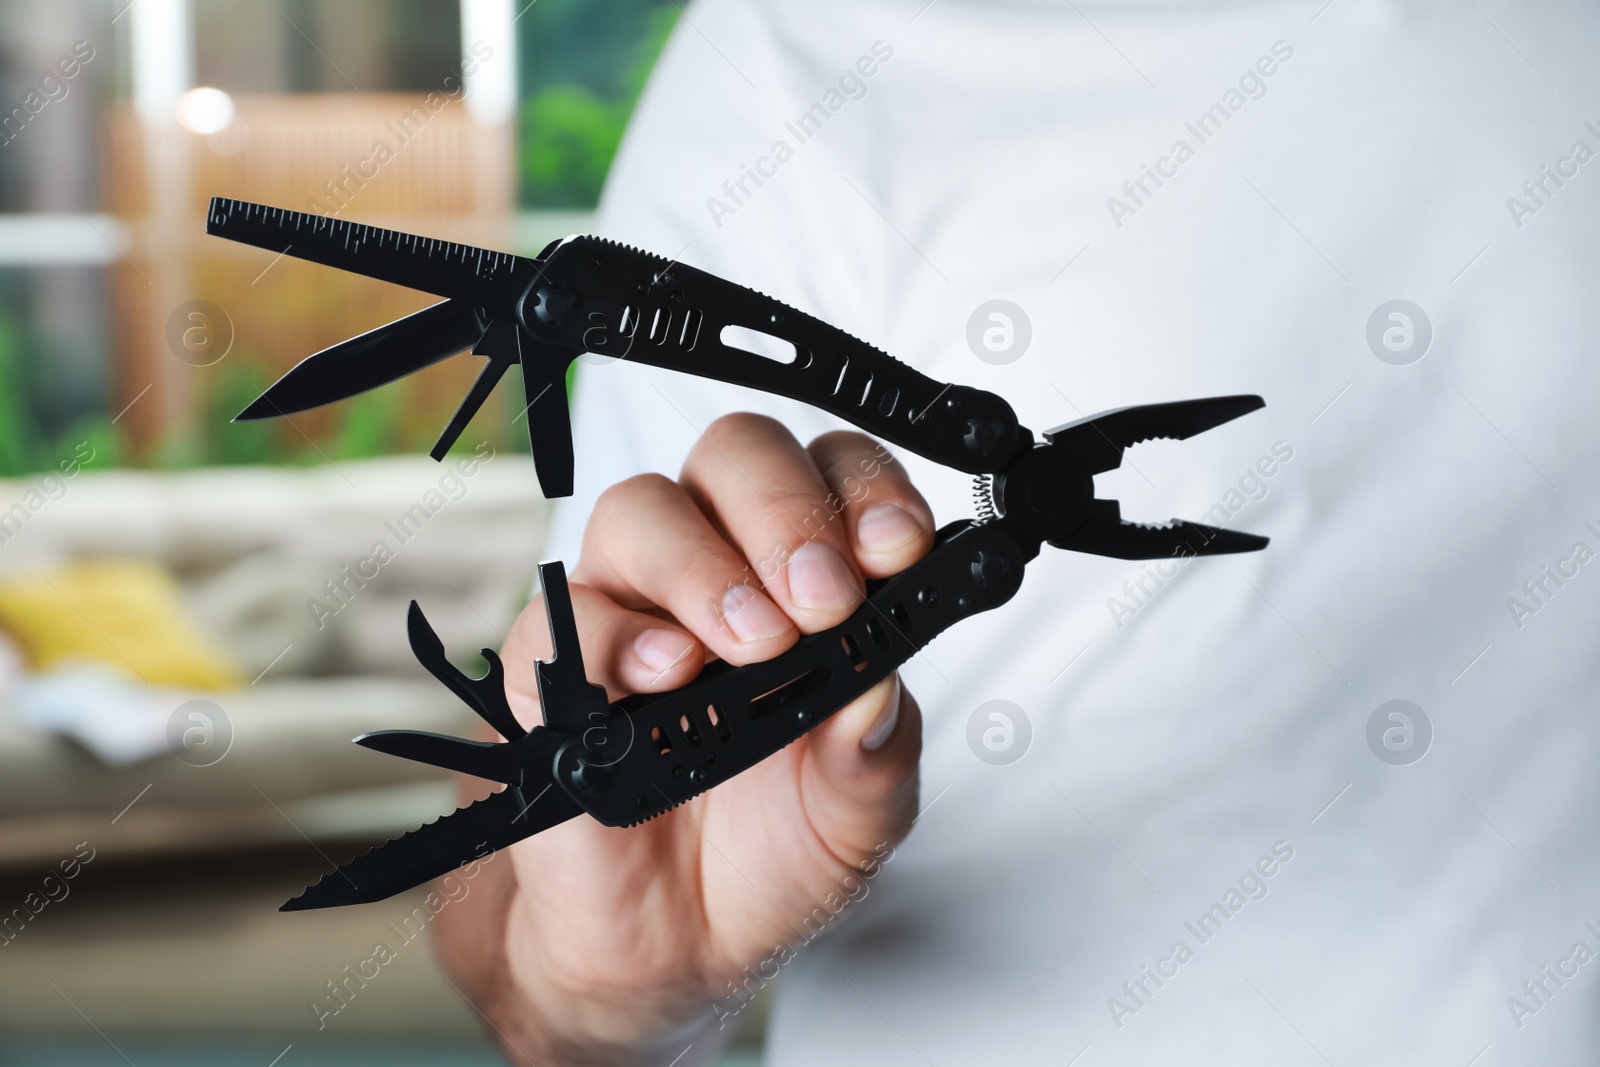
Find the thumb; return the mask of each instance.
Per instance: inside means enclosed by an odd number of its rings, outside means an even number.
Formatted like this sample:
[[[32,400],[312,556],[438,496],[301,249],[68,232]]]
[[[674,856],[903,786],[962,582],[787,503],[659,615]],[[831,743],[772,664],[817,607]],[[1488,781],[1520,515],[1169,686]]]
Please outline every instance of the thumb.
[[[903,689],[898,674],[893,674],[851,702],[807,735],[808,752],[800,771],[801,798],[811,825],[836,857],[852,867],[868,860],[882,844],[898,842],[909,830],[918,802],[918,769],[922,740],[922,720],[917,702]]]

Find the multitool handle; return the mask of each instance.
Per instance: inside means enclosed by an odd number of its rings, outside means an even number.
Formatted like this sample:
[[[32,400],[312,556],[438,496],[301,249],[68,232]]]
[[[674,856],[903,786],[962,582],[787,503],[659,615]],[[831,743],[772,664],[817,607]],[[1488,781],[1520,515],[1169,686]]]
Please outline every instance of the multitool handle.
[[[746,770],[789,744],[893,672],[952,624],[1007,602],[1019,589],[1026,563],[1022,550],[1002,527],[959,522],[941,530],[937,545],[927,556],[891,580],[869,583],[869,597],[847,620],[832,628],[802,637],[794,647],[772,660],[735,668],[723,662],[708,666],[694,683],[668,693],[633,696],[611,705],[614,715],[606,729],[571,738],[554,754],[554,778],[594,819],[611,826],[633,825],[660,814]]]
[[[547,498],[571,495],[574,456],[564,383],[570,363],[583,352],[612,356],[781,395],[834,414],[889,442],[950,468],[973,474],[999,474],[1031,439],[1004,398],[982,390],[935,380],[845,332],[763,294],[691,267],[591,236],[571,236],[532,259],[342,220],[224,198],[212,198],[206,232],[249,245],[444,296],[446,301],[307,358],[240,414],[244,419],[282,415],[329,403],[394,380],[470,346],[490,362],[431,453],[440,459],[510,366],[520,363],[527,401],[524,407],[539,482]],[[786,359],[760,354],[765,342],[739,337],[742,330],[786,347]]]
[[[1023,433],[1008,402],[993,393],[937,381],[843,331],[765,295],[703,271],[598,238],[570,237],[548,253],[544,267],[552,285],[536,284],[524,306],[523,321],[534,333],[558,337],[568,346],[755,389],[797,400],[838,416],[887,441],[954,469],[974,474],[1002,471],[1014,454]],[[793,360],[780,361],[728,343],[723,332],[730,327],[743,328],[793,345]]]

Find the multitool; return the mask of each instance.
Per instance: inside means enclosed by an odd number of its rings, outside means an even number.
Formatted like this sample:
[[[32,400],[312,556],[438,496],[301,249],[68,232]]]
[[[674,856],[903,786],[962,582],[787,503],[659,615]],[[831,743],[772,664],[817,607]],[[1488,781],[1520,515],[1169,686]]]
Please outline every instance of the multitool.
[[[609,700],[586,676],[564,569],[558,561],[539,565],[554,655],[535,666],[544,723],[524,729],[506,703],[503,663],[486,648],[487,674],[475,679],[456,668],[414,601],[407,621],[411,646],[420,663],[505,739],[492,743],[409,730],[377,731],[354,739],[371,749],[504,784],[505,788],[353,859],[282,907],[295,910],[379,901],[575,817],[624,828],[658,817],[775,754],[895,670],[951,625],[1010,601],[1042,546],[1131,560],[1261,550],[1267,538],[1179,520],[1146,526],[1121,519],[1118,502],[1095,497],[1093,476],[1118,468],[1126,448],[1151,438],[1184,439],[1264,406],[1261,397],[1240,395],[1151,404],[1108,411],[1034,435],[1000,395],[935,380],[811,315],[704,271],[592,236],[567,236],[529,258],[298,212],[217,197],[210,205],[207,233],[441,296],[443,301],[306,358],[244,410],[240,420],[281,416],[351,397],[468,350],[487,362],[432,452],[441,458],[511,365],[520,366],[535,470],[545,497],[571,495],[574,458],[565,382],[571,361],[587,353],[669,369],[797,399],[853,423],[878,438],[975,477],[979,514],[941,527],[929,554],[894,577],[866,582],[864,600],[849,618],[767,661],[738,667],[713,661],[682,689]]]

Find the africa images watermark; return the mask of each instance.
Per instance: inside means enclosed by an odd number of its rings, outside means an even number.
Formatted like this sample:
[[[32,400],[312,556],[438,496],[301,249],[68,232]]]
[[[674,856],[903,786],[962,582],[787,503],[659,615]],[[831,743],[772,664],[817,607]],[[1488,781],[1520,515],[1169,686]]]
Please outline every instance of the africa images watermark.
[[[1549,164],[1542,164],[1538,174],[1523,183],[1521,189],[1522,196],[1508,197],[1506,204],[1511,220],[1517,229],[1523,229],[1526,219],[1538,214],[1570,180],[1578,176],[1581,167],[1596,158],[1596,151],[1586,140],[1578,139],[1572,145],[1568,153],[1558,158],[1553,169]],[[1600,129],[1593,121],[1585,121],[1584,128],[1593,136],[1600,140]]]
[[[39,889],[28,892],[19,906],[0,918],[0,950],[8,946],[40,914],[52,903],[58,903],[66,899],[70,892],[68,884],[80,874],[83,867],[95,858],[96,850],[87,841],[77,844],[73,856],[59,862],[59,874],[53,872],[44,876]]]
[[[760,990],[780,975],[781,968],[797,958],[798,951],[819,937],[852,905],[864,900],[870,891],[869,883],[896,854],[892,846],[885,842],[875,848],[872,856],[843,877],[837,890],[830,890],[822,902],[803,918],[796,930],[799,936],[796,940],[779,945],[759,961],[744,968],[740,982],[728,981],[728,994],[712,1002],[712,1010],[718,1021],[718,1029],[724,1029],[753,1001]]]
[[[1230,488],[1218,502],[1199,517],[1213,527],[1223,528],[1248,505],[1266,498],[1270,491],[1268,480],[1277,474],[1294,456],[1294,450],[1286,441],[1280,440],[1272,445],[1269,453],[1260,457],[1238,480],[1236,488]],[[1121,588],[1127,599],[1115,596],[1107,597],[1106,605],[1115,626],[1120,630],[1135,616],[1152,602],[1155,597],[1197,553],[1191,546],[1180,545],[1169,558],[1142,564],[1138,578],[1125,580]]]
[[[40,476],[36,483],[24,490],[19,501],[0,512],[0,545],[9,544],[35,516],[48,505],[65,497],[70,487],[67,483],[82,470],[83,466],[96,458],[97,450],[86,441],[77,443],[72,457],[57,464],[60,474],[52,472]]]
[[[1227,923],[1249,903],[1264,900],[1270,892],[1268,883],[1294,856],[1294,848],[1285,841],[1279,840],[1272,845],[1269,855],[1263,855],[1238,878],[1236,887],[1230,886],[1221,899],[1192,922],[1185,922],[1184,927],[1200,947],[1217,938]],[[1196,957],[1197,948],[1181,937],[1174,942],[1168,953],[1155,960],[1154,965],[1142,965],[1139,974],[1121,985],[1122,997],[1113,996],[1107,999],[1108,1011],[1117,1028],[1122,1029],[1126,1019],[1141,1011],[1167,983],[1178,975],[1182,966]]]
[[[1142,163],[1140,175],[1124,182],[1122,188],[1123,197],[1111,196],[1106,201],[1111,220],[1117,229],[1121,229],[1125,218],[1136,214],[1167,181],[1178,176],[1180,167],[1195,157],[1197,147],[1205,144],[1219,133],[1227,122],[1251,101],[1263,99],[1268,93],[1268,81],[1295,55],[1292,46],[1280,39],[1272,44],[1269,54],[1260,56],[1237,80],[1237,86],[1226,88],[1219,102],[1214,103],[1193,120],[1184,122],[1184,128],[1196,143],[1192,147],[1187,139],[1180,137],[1173,142],[1168,153],[1157,158],[1153,167]]]
[[[1556,959],[1554,965],[1544,964],[1533,979],[1523,982],[1521,989],[1522,997],[1507,997],[1506,1004],[1512,1022],[1518,1030],[1524,1029],[1527,1019],[1542,1011],[1567,982],[1577,977],[1582,966],[1596,957],[1596,950],[1580,937],[1572,946],[1567,954]],[[1600,929],[1593,920],[1584,922],[1584,929],[1600,943]]]
[[[327,601],[309,596],[305,603],[320,631],[326,627],[328,619],[338,615],[368,583],[379,576],[383,567],[398,557],[399,550],[416,538],[425,526],[451,502],[463,499],[469,490],[467,480],[495,457],[496,451],[486,442],[481,442],[473,453],[480,458],[463,457],[454,461],[455,470],[448,470],[438,479],[437,487],[428,489],[419,501],[392,521],[385,521],[384,527],[398,542],[393,547],[382,537],[375,541],[369,554],[352,565],[347,563],[340,568],[341,577],[324,581],[323,588]]]
[[[9,146],[48,105],[65,100],[71,91],[71,82],[96,55],[94,48],[86,41],[80,40],[73,45],[70,53],[59,58],[52,68],[40,77],[36,87],[27,92],[21,103],[0,119],[0,146]]]
[[[796,150],[821,132],[824,125],[850,102],[863,99],[868,93],[868,82],[894,55],[893,47],[879,39],[822,94],[821,98],[792,121],[785,122],[784,127],[796,142],[792,146],[786,138],[776,138],[766,154],[756,158],[752,164],[741,164],[739,176],[724,181],[721,191],[726,198],[708,197],[705,205],[716,228],[721,229],[725,217],[733,215],[754,196],[750,183],[758,190],[777,175],[780,167],[796,156]]]
[[[432,119],[450,105],[462,100],[466,93],[466,80],[474,76],[479,66],[494,57],[494,50],[487,42],[480,40],[473,43],[462,60],[459,76],[454,72],[443,79],[443,89],[428,92],[421,101],[397,119],[384,123],[384,130],[393,140],[383,137],[376,139],[366,154],[352,164],[342,164],[339,178],[324,182],[323,191],[326,201],[315,196],[308,199],[309,212],[327,217],[337,216],[369,182],[375,180],[384,167],[397,158],[400,150],[421,134]]]
[[[858,504],[871,494],[871,483],[885,467],[896,462],[891,452],[881,443],[876,443],[873,456],[859,460],[853,472],[845,475],[840,482],[840,491],[829,493],[822,503],[816,505],[795,525],[791,520],[790,527],[798,536],[797,544],[776,543],[768,554],[753,563],[756,578],[755,582],[729,583],[723,595],[743,586],[764,587],[784,568],[798,549],[818,538],[828,526],[840,517],[848,503]],[[709,605],[712,617],[720,619],[720,626],[727,627],[724,609],[713,600]]]
[[[475,849],[475,858],[437,880],[421,902],[398,920],[385,923],[385,930],[393,936],[393,945],[387,937],[376,941],[370,954],[353,965],[346,965],[338,976],[324,983],[325,995],[307,1001],[321,1031],[329,1019],[340,1014],[368,984],[380,977],[383,968],[398,958],[400,951],[423,936],[430,923],[451,903],[458,903],[470,894],[471,882],[496,855],[486,842],[480,842]]]
[[[1514,596],[1507,599],[1506,604],[1512,620],[1519,631],[1525,627],[1526,620],[1546,608],[1565,585],[1578,576],[1583,565],[1595,558],[1596,551],[1586,540],[1580,539],[1573,543],[1568,554],[1558,557],[1553,564],[1543,564],[1538,574],[1522,583],[1522,597]],[[1593,521],[1586,521],[1583,528],[1600,543],[1600,530]]]

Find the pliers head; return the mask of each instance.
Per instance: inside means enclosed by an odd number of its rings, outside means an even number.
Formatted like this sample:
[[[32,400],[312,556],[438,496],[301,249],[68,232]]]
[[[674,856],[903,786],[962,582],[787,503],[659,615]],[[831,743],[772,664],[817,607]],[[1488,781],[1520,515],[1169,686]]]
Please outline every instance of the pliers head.
[[[1184,439],[1265,406],[1260,396],[1240,395],[1127,407],[1098,414],[1044,432],[1044,442],[1020,451],[1011,465],[992,479],[994,506],[1001,520],[1029,547],[1046,542],[1058,548],[1124,559],[1144,559],[1254,551],[1266,547],[1268,538],[1180,520],[1150,526],[1122,520],[1118,501],[1095,498],[1092,476],[1119,468],[1125,450],[1138,442],[1158,438]]]

